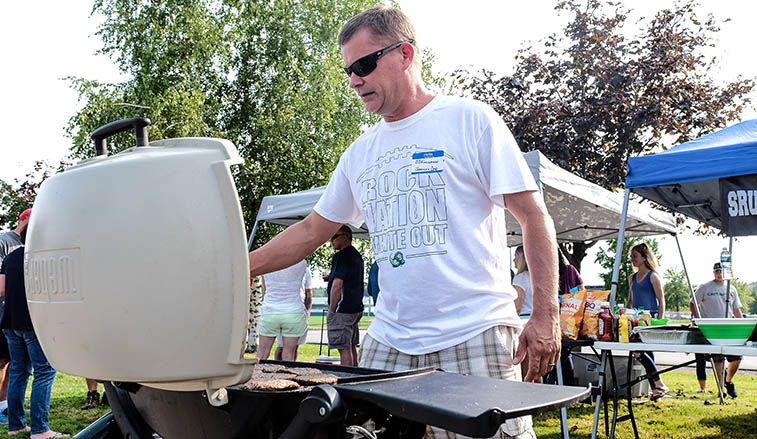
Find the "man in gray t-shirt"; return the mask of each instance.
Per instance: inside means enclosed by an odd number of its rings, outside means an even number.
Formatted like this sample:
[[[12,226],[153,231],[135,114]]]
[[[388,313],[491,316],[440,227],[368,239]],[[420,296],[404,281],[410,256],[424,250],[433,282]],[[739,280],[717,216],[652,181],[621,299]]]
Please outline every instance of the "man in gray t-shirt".
[[[695,307],[692,299],[690,303],[690,309],[693,317],[714,318],[726,318],[726,283],[722,276],[722,266],[719,262],[714,264],[713,271],[714,279],[699,286],[695,292],[696,299],[699,309],[699,313]],[[728,361],[728,372],[724,384],[727,394],[735,399],[738,395],[732,380],[739,368],[742,356],[724,356]],[[744,317],[741,311],[741,304],[738,293],[735,287],[731,285],[730,290],[728,318],[732,316],[738,318]],[[696,353],[697,365],[697,376],[700,386],[699,392],[704,392],[706,388],[706,369],[705,365],[706,355]],[[724,357],[720,355],[712,355],[718,381],[722,381]]]
[[[13,230],[0,235],[0,265],[7,255],[17,248],[23,245],[31,214],[32,209],[26,209],[19,215],[18,220],[19,221],[17,225]]]

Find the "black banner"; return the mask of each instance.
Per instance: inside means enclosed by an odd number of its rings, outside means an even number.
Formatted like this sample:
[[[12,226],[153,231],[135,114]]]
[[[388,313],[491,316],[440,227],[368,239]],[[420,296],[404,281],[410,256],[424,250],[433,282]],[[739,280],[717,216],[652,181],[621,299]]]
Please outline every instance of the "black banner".
[[[721,217],[722,229],[728,236],[742,236],[757,235],[757,174],[747,175],[720,179],[720,191]]]

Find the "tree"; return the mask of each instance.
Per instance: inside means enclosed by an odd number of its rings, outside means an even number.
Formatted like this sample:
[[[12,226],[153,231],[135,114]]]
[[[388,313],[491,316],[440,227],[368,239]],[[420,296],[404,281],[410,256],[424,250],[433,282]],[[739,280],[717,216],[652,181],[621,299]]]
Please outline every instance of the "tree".
[[[83,78],[68,78],[85,105],[69,120],[67,132],[72,140],[72,156],[80,158],[91,157],[94,151],[87,136],[96,128],[114,120],[130,117],[149,117],[153,123],[149,128],[150,138],[205,136],[226,138],[234,142],[245,161],[244,165],[233,170],[246,224],[249,231],[263,196],[306,189],[326,183],[341,153],[374,118],[363,110],[360,102],[348,87],[336,38],[341,24],[359,11],[376,4],[377,0],[316,0],[304,2],[283,0],[247,2],[238,1],[178,0],[163,2],[143,2],[136,0],[96,0],[92,13],[105,17],[97,32],[104,44],[100,52],[111,57],[127,77],[122,83],[106,84]],[[132,134],[124,133],[109,139],[109,147],[117,152],[133,145]],[[263,226],[256,242],[263,242],[273,233]]]
[[[651,248],[657,259],[660,263],[661,256],[659,252],[657,240],[651,239],[646,239],[635,237],[628,237],[623,240],[623,247],[617,287],[616,299],[616,303],[621,304],[625,303],[629,296],[629,286],[628,279],[635,272],[630,261],[630,251],[633,246],[644,242]],[[605,273],[599,274],[604,282],[604,289],[610,289],[612,282],[612,275],[615,258],[615,253],[617,246],[617,240],[606,240],[607,248],[601,247],[597,253],[594,261],[607,270]]]
[[[19,179],[15,179],[13,185],[0,179],[0,230],[11,229],[16,225],[18,217],[23,210],[31,208],[41,185],[45,180],[68,165],[69,163],[62,161],[56,168],[44,161],[36,161],[32,170],[28,172],[23,180]]]
[[[754,300],[753,291],[747,282],[739,280],[732,280],[731,285],[736,288],[741,304],[741,309],[743,313],[751,313],[752,304]]]
[[[628,158],[668,147],[714,131],[739,118],[744,107],[750,103],[749,94],[754,86],[754,79],[741,79],[720,84],[711,75],[718,58],[703,54],[713,43],[720,24],[711,16],[698,18],[694,0],[660,11],[651,18],[638,21],[641,31],[637,36],[623,31],[629,12],[619,1],[583,0],[557,1],[557,9],[574,17],[561,34],[548,35],[539,48],[525,47],[517,54],[514,72],[510,75],[484,71],[473,74],[463,70],[457,73],[463,92],[492,105],[510,127],[523,151],[539,150],[558,165],[612,191],[623,185]],[[573,260],[582,259],[586,249],[595,243],[575,243]]]
[[[689,285],[686,279],[685,271],[681,270],[675,270],[670,268],[665,270],[664,277],[665,282],[664,287],[664,292],[666,305],[666,309],[678,311],[685,311],[689,309],[688,305],[690,301],[690,294]]]
[[[754,283],[749,285],[750,290],[749,293],[750,300],[749,301],[749,305],[744,305],[743,311],[752,314],[757,314],[757,284]]]

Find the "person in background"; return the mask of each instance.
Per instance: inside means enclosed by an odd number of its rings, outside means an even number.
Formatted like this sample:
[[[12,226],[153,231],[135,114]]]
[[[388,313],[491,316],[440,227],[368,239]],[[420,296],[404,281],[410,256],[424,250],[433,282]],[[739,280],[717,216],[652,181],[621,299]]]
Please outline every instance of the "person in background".
[[[312,289],[307,263],[303,260],[285,269],[263,275],[263,285],[265,292],[261,309],[260,325],[259,329],[260,339],[256,357],[260,359],[268,359],[273,343],[280,334],[283,338],[283,346],[282,359],[286,361],[294,361],[296,354],[299,338],[306,334],[308,325],[307,318],[307,308],[301,297],[302,289],[311,290],[311,301],[312,299]]]
[[[697,310],[692,299],[689,305],[693,317],[722,318],[726,315],[726,282],[723,278],[721,262],[716,262],[713,267],[714,279],[699,286],[695,292],[696,300],[700,310]],[[724,384],[725,390],[730,397],[736,398],[738,394],[733,383],[733,379],[739,368],[743,356],[725,355],[728,362],[728,369]],[[706,392],[706,354],[696,354],[696,371],[700,389],[696,392],[701,393]],[[731,284],[729,306],[729,315],[742,319],[741,304],[737,289]],[[713,355],[712,358],[717,376],[718,382],[723,382],[723,375],[724,357],[720,355]]]
[[[558,273],[559,277],[558,286],[558,295],[559,297],[575,289],[580,290],[584,287],[582,279],[577,269],[566,261],[566,258],[558,244]],[[568,348],[561,349],[560,357],[563,380],[563,385],[575,385],[575,372],[571,354]],[[543,380],[547,383],[557,383],[556,371],[551,371]]]
[[[558,244],[558,272],[559,276],[558,287],[558,295],[562,295],[567,293],[576,287],[579,291],[584,288],[583,281],[580,274],[576,268],[567,262],[564,254]]]
[[[515,301],[515,305],[519,315],[525,317],[530,316],[532,309],[532,299],[533,295],[532,291],[530,275],[524,252],[523,246],[518,246],[514,253],[513,262],[517,272],[512,280],[512,284],[517,293],[517,297]]]
[[[337,252],[332,259],[332,265],[327,287],[328,310],[327,321],[329,348],[338,350],[340,354],[340,364],[344,366],[358,366],[357,346],[359,342],[359,323],[363,313],[363,287],[364,265],[363,259],[359,252],[352,246],[352,231],[349,226],[343,225],[331,239],[331,245]]]
[[[6,256],[16,249],[24,245],[32,210],[30,208],[25,210],[19,215],[17,226],[12,230],[0,235],[0,263],[1,265]],[[7,393],[9,377],[9,369],[10,355],[6,337],[0,337],[0,424],[7,424]],[[4,307],[4,297],[0,297],[0,319],[2,315]]]
[[[100,396],[100,392],[98,392],[98,381],[94,379],[86,378],[85,379],[87,389],[87,393],[86,397],[85,402],[80,408],[80,410],[88,410],[93,409],[101,405],[107,405],[108,403],[107,396],[105,392],[102,393],[102,399]]]
[[[644,243],[633,246],[630,253],[631,262],[636,272],[629,277],[628,283],[631,290],[626,304],[626,308],[637,307],[643,307],[658,319],[664,318],[665,310],[665,301],[662,280],[658,273],[659,269],[655,255],[650,246]],[[653,352],[640,352],[638,359],[649,376],[648,380],[653,390],[650,397],[651,401],[657,401],[670,391],[662,381],[657,371]]]
[[[441,368],[449,372],[520,381],[519,365],[528,354],[529,367],[525,380],[534,381],[551,369],[559,358],[560,343],[558,311],[554,295],[557,288],[555,228],[516,141],[501,118],[490,106],[470,99],[433,94],[424,84],[422,73],[422,51],[409,18],[398,9],[378,5],[351,18],[343,25],[338,39],[350,85],[369,112],[382,116],[382,120],[364,132],[342,155],[326,189],[310,215],[249,255],[251,274],[266,273],[314,251],[345,223],[356,227],[365,223],[370,233],[373,252],[380,265],[381,303],[360,348],[360,366],[399,371],[425,366]],[[507,272],[505,207],[521,225],[526,256],[532,272],[533,311],[524,328],[514,305],[516,295]],[[535,438],[530,415],[507,420],[496,433],[496,437]],[[456,438],[456,434],[428,427],[426,437]]]
[[[379,267],[377,262],[374,262],[371,266],[368,277],[367,290],[368,295],[372,297],[374,306],[376,305],[380,291],[379,285],[378,283]]]
[[[15,435],[25,432],[31,432],[31,439],[63,438],[71,436],[54,431],[49,428],[49,412],[51,391],[56,372],[48,362],[34,331],[27,303],[24,281],[24,247],[20,247],[9,254],[5,259],[0,270],[0,295],[6,296],[6,309],[0,322],[0,326],[8,342],[11,357],[8,393],[8,435]],[[33,369],[33,377],[30,404],[31,429],[26,424],[26,415],[24,409],[24,402],[28,380]]]
[[[301,288],[300,296],[306,311],[305,316],[306,322],[309,322],[310,314],[312,306],[312,279],[309,268],[308,270],[307,268],[302,290]],[[277,347],[274,353],[274,360],[283,360],[283,347],[284,343],[282,335],[278,335],[276,338]],[[307,342],[308,329],[297,341],[297,348],[294,352],[294,357],[293,361],[297,361],[299,346]]]

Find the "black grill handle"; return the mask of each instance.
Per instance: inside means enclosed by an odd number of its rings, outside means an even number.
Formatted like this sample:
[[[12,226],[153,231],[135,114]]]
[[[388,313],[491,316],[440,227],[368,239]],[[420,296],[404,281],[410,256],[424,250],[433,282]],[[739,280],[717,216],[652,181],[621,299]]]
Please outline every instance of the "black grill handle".
[[[136,138],[136,147],[149,145],[147,128],[152,122],[146,118],[131,118],[112,122],[102,126],[95,130],[90,136],[95,144],[96,156],[107,155],[107,147],[106,138],[134,127]]]

